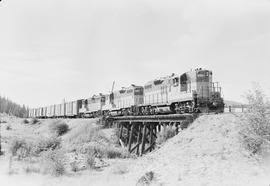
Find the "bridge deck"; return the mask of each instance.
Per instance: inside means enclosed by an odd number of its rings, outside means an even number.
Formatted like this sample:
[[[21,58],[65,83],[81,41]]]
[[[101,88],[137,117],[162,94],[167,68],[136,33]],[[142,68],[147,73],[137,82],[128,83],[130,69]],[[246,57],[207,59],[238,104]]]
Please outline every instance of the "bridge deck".
[[[108,118],[108,120],[122,122],[146,122],[144,123],[153,122],[170,122],[175,121],[173,122],[180,121],[187,121],[193,120],[194,117],[193,114],[171,114],[169,115],[153,115],[135,116],[124,116],[112,117]]]

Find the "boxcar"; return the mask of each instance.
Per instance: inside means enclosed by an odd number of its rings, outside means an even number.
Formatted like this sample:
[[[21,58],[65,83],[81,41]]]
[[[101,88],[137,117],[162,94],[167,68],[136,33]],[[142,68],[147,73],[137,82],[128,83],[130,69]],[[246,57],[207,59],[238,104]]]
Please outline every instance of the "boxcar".
[[[70,117],[75,117],[79,116],[79,108],[81,108],[82,102],[82,100],[75,100],[77,101],[73,101],[65,103],[65,116]]]
[[[50,118],[55,116],[55,105],[50,105],[52,106],[48,106],[47,109],[47,115],[46,113],[47,117],[49,117]]]
[[[61,115],[61,104],[56,104],[55,107],[55,117],[60,117]]]
[[[42,107],[41,117],[44,118],[46,118],[47,112],[47,107]]]
[[[66,107],[65,108],[65,103],[61,103],[63,104],[60,104],[60,117],[65,117]]]

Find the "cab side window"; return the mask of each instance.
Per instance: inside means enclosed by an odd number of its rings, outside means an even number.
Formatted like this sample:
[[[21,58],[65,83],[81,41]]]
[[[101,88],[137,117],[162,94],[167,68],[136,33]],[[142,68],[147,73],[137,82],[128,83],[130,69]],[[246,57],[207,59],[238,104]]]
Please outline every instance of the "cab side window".
[[[187,84],[187,76],[188,75],[184,74],[182,76],[181,74],[180,81],[181,87],[181,91],[187,91],[187,87],[188,89]]]
[[[173,79],[173,86],[175,87],[179,85],[179,77],[177,77]]]

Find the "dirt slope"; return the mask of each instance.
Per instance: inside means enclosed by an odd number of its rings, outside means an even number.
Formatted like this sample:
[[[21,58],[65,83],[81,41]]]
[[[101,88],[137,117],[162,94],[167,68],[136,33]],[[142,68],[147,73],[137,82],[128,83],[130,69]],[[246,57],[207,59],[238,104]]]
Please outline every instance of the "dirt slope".
[[[250,185],[255,186],[259,185],[266,186],[270,185],[270,174],[266,174],[266,166],[261,164],[242,147],[239,136],[240,126],[244,124],[244,118],[231,114],[224,114],[220,115],[206,115],[199,118],[186,129],[173,138],[169,140],[159,149],[145,156],[134,159],[117,159],[109,162],[110,166],[101,171],[86,171],[74,176],[67,175],[60,177],[54,177],[37,174],[7,175],[8,165],[7,157],[0,157],[0,175],[1,185],[37,185],[64,186],[78,185],[82,186],[91,185],[136,185],[137,181],[148,171],[154,171],[154,179],[151,185],[173,185],[196,186],[200,185],[207,186],[226,185],[230,186],[239,185]],[[5,123],[2,129],[5,140],[10,136],[25,135],[31,134],[34,135],[43,135],[47,129],[48,125],[46,120],[45,125],[24,127],[19,124],[10,125],[14,128],[10,131],[5,131]],[[67,122],[72,130],[78,130],[81,125],[77,125],[77,120],[71,120]],[[71,133],[62,138],[67,142],[73,137]],[[84,120],[82,122],[88,122]]]
[[[212,115],[202,116],[195,121],[190,127],[171,139],[160,149],[155,152],[144,157],[133,167],[131,167],[130,174],[134,176],[134,180],[140,178],[146,171],[153,171],[156,176],[154,183],[154,185],[226,185],[230,186],[235,185],[270,185],[270,179],[267,180],[267,176],[262,166],[253,158],[249,154],[242,146],[240,141],[239,134],[240,126],[243,121],[241,117],[230,114],[224,114],[222,115]]]

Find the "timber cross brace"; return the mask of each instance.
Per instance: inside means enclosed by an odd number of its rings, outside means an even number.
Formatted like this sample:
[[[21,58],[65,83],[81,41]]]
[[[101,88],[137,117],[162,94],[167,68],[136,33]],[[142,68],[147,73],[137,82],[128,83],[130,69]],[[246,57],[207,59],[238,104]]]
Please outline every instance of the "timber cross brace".
[[[174,114],[170,115],[162,115],[140,116],[132,116],[112,117],[107,119],[107,123],[108,122],[117,127],[119,131],[119,142],[123,148],[127,148],[130,153],[135,153],[138,155],[142,155],[148,152],[150,152],[155,148],[158,134],[164,130],[168,127],[173,127],[175,130],[175,134],[177,134],[179,130],[187,127],[189,123],[193,122],[193,115],[188,114],[182,115],[184,114]]]

